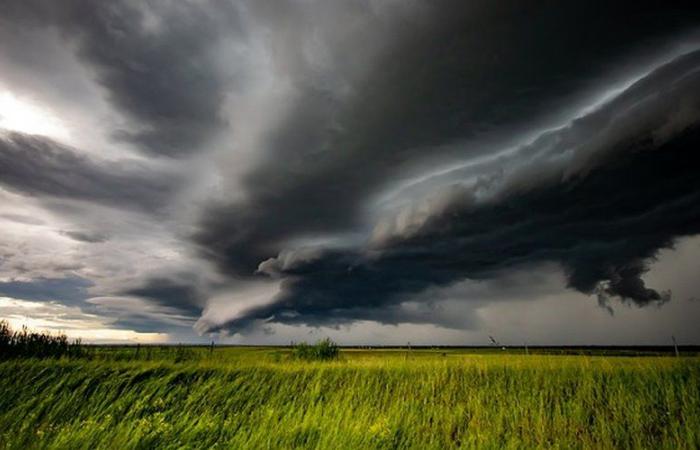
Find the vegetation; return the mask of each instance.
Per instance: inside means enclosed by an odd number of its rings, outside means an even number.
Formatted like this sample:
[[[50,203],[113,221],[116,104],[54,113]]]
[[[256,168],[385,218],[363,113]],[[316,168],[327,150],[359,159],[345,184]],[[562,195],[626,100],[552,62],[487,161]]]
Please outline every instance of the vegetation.
[[[71,344],[65,334],[51,334],[44,332],[30,332],[26,326],[18,331],[13,331],[6,321],[0,321],[0,359],[5,359],[21,357],[25,357],[54,358],[67,356],[78,357],[82,355],[82,347],[79,339]]]
[[[515,354],[501,351],[488,353],[460,350],[342,350],[338,359],[330,361],[308,361],[297,358],[291,348],[226,348],[188,347],[185,360],[175,362],[177,347],[167,350],[154,348],[146,361],[146,347],[90,348],[90,357],[53,359],[15,358],[0,363],[0,449],[47,448],[414,448],[418,449],[532,447],[587,448],[635,447],[650,448],[698,448],[700,444],[700,360],[697,356],[671,357],[628,357]]]
[[[310,345],[305,342],[300,343],[293,346],[293,356],[299,359],[310,361],[316,360],[319,361],[324,361],[337,359],[339,352],[339,348],[335,342],[328,338],[320,340],[314,345]]]

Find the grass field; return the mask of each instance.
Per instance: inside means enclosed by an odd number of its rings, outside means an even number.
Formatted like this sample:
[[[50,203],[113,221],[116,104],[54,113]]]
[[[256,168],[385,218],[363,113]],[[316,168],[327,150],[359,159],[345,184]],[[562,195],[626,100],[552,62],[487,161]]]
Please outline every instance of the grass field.
[[[700,357],[531,355],[460,350],[342,350],[339,360],[331,362],[304,362],[291,359],[286,348],[216,348],[180,348],[118,348],[93,350],[91,357],[55,360],[15,359],[0,363],[0,448],[24,449],[29,448],[314,448],[335,449],[358,448],[529,448],[538,447],[583,448],[635,447],[654,448],[700,448]]]

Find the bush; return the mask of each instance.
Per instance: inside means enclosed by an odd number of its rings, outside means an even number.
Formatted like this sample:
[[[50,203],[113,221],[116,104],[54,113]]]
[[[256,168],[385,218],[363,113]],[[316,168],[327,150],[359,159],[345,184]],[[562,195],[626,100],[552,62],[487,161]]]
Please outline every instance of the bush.
[[[70,343],[65,334],[57,334],[55,335],[44,332],[31,332],[25,325],[20,331],[13,331],[6,321],[0,321],[0,359],[6,359],[18,357],[37,357],[42,358],[68,356],[81,356],[82,352],[82,348],[80,340]]]
[[[299,359],[306,360],[330,360],[337,359],[339,352],[339,348],[337,344],[329,338],[322,339],[315,344],[311,345],[304,342],[294,345],[292,352],[293,356]]]

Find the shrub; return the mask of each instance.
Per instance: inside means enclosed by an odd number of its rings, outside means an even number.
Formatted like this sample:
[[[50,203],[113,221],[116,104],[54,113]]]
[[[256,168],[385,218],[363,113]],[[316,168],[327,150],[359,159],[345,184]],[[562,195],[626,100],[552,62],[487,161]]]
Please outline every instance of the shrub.
[[[325,338],[312,345],[302,342],[294,346],[292,352],[293,356],[299,359],[308,360],[330,360],[337,359],[339,352],[339,348],[337,344],[329,338]]]
[[[68,356],[81,356],[82,352],[82,348],[80,340],[70,343],[65,334],[58,334],[54,335],[46,332],[31,332],[25,325],[20,331],[13,331],[6,321],[0,321],[0,359],[5,359],[19,357],[37,357],[42,358]]]

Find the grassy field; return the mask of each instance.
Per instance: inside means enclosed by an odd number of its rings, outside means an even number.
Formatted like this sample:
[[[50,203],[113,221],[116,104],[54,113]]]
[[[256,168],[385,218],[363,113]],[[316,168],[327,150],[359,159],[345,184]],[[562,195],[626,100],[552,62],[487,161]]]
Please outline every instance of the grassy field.
[[[518,448],[546,447],[577,448],[643,447],[648,448],[700,448],[700,357],[531,355],[459,350],[342,350],[339,360],[331,362],[304,362],[291,359],[286,348],[216,348],[180,348],[118,348],[93,350],[90,357],[57,360],[15,359],[0,363],[0,448],[24,449],[29,448],[328,448]]]

